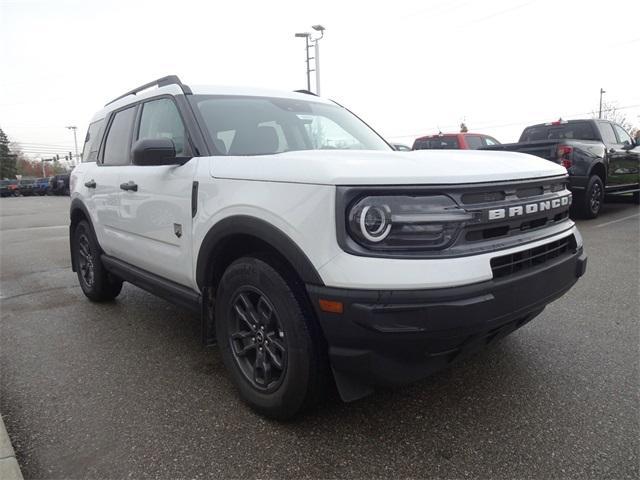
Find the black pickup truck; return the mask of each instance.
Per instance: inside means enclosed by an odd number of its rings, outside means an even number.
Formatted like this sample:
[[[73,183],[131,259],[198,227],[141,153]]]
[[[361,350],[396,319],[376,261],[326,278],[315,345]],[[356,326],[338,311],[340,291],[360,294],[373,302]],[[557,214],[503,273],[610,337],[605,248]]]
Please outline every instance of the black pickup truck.
[[[523,132],[518,143],[487,146],[481,149],[515,151],[535,155],[565,166],[569,174],[570,186],[574,196],[573,201],[574,210],[581,216],[594,219],[599,214],[605,195],[632,193],[636,202],[640,201],[640,147],[622,127],[612,122],[598,119],[580,120],[560,121],[526,127]]]

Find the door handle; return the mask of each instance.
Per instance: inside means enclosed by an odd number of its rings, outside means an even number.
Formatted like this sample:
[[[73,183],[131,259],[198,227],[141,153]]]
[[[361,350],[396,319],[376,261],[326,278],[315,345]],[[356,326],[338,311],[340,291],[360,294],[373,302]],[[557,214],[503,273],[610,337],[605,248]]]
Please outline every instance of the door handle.
[[[95,180],[91,179],[91,180],[84,183],[85,187],[90,188],[96,188],[97,184],[96,184]]]
[[[120,186],[121,189],[127,191],[132,191],[137,192],[138,188],[138,185],[132,181],[128,181],[130,182],[122,183]]]

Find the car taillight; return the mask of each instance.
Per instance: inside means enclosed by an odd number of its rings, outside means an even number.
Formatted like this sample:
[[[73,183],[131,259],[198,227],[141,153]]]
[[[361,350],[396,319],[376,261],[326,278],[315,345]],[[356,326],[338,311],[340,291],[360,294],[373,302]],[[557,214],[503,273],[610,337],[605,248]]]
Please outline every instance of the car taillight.
[[[572,166],[571,155],[573,151],[573,147],[565,145],[559,145],[557,149],[557,155],[558,159],[562,166],[568,169]]]

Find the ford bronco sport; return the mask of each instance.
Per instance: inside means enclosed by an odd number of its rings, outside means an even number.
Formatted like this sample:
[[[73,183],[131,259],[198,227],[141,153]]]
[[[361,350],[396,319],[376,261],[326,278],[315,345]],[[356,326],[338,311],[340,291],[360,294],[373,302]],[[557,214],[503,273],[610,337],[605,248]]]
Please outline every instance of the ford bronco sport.
[[[524,325],[572,286],[587,268],[580,234],[568,215],[571,199],[564,167],[521,153],[469,151],[397,152],[361,120],[336,103],[310,94],[221,87],[189,87],[172,75],[133,90],[106,105],[91,121],[84,146],[83,163],[73,171],[70,234],[72,267],[87,298],[97,302],[115,299],[125,280],[200,314],[204,343],[218,345],[226,367],[242,398],[261,414],[284,419],[316,403],[333,379],[345,402],[363,397],[379,385],[397,385],[418,380]]]

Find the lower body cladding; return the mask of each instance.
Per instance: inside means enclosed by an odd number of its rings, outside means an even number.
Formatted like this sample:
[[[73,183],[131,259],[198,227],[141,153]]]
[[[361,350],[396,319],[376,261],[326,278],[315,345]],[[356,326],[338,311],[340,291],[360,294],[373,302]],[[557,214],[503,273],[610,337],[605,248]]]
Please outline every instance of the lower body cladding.
[[[307,288],[329,346],[329,354],[337,385],[343,400],[352,401],[371,393],[374,386],[394,386],[416,381],[448,366],[453,362],[514,331],[541,313],[545,306],[567,292],[585,272],[587,260],[581,246],[577,247],[573,236],[563,243],[517,256],[498,257],[494,270],[494,279],[464,286],[423,290],[358,290],[312,286]],[[320,307],[320,299],[334,306],[332,313]]]

